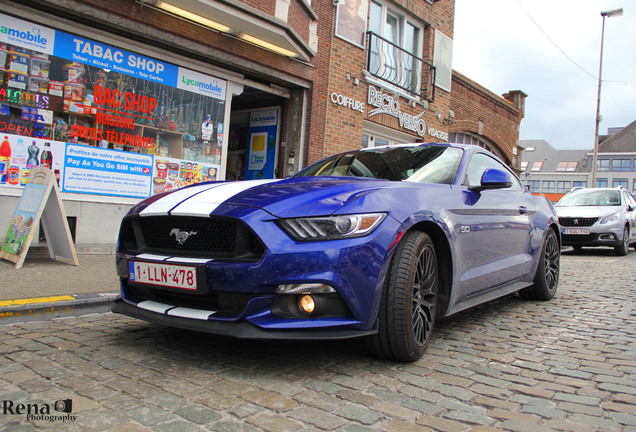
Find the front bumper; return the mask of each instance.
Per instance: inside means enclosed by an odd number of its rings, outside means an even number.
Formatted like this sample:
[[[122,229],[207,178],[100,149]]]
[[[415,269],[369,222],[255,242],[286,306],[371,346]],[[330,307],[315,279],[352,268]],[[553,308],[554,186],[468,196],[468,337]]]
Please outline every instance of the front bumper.
[[[180,263],[201,266],[202,283],[195,292],[130,282],[128,261],[133,260],[165,262],[171,258],[127,251],[124,244],[120,241],[117,254],[117,267],[121,282],[121,300],[114,305],[113,311],[152,322],[218,334],[249,338],[332,339],[367,335],[375,332],[376,319],[384,277],[391,253],[390,249],[399,227],[394,219],[386,218],[378,229],[368,236],[353,239],[316,242],[295,242],[272,221],[271,215],[256,209],[241,213],[241,218],[265,244],[266,250],[258,261],[237,261],[217,259],[197,259],[179,258]],[[307,283],[326,284],[334,288],[336,300],[343,307],[331,308],[327,313],[314,316],[291,316],[279,313],[276,303],[284,294],[276,294],[276,288],[281,285]]]
[[[623,240],[622,238],[623,232],[622,226],[609,228],[609,227],[603,229],[603,231],[596,231],[591,229],[589,234],[579,235],[581,234],[566,234],[562,231],[562,242],[563,246],[608,246],[612,247],[621,245]]]
[[[374,327],[368,330],[345,329],[277,329],[273,330],[259,327],[247,321],[215,321],[208,319],[203,320],[169,315],[140,308],[120,297],[113,302],[111,308],[112,312],[121,314],[146,321],[167,326],[208,333],[247,339],[284,339],[305,340],[328,339],[345,339],[375,334],[378,330]]]

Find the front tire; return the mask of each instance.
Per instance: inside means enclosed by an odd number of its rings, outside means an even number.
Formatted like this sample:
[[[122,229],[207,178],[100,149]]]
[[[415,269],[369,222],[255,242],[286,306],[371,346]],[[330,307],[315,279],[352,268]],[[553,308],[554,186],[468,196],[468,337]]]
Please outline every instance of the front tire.
[[[403,361],[415,361],[423,355],[430,340],[436,316],[438,294],[439,272],[434,244],[427,234],[415,231],[407,233],[397,247],[391,262],[382,294],[378,316],[378,334],[368,337],[367,342],[369,348],[375,355],[389,359]]]
[[[533,300],[541,300],[545,301],[553,298],[556,292],[559,278],[561,249],[559,243],[558,238],[554,230],[549,228],[543,243],[541,251],[540,260],[534,280],[534,285],[518,291],[522,298]]]
[[[630,236],[628,227],[627,226],[624,228],[623,235],[623,239],[621,245],[615,247],[614,250],[616,255],[619,256],[624,256],[628,254],[629,252],[629,238]]]

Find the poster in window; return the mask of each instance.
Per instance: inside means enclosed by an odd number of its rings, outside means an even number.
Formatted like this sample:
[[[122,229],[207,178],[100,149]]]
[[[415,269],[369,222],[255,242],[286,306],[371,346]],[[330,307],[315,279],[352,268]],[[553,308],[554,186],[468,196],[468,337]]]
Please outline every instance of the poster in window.
[[[359,47],[364,49],[367,17],[368,0],[340,0],[337,5],[337,14],[335,35]]]
[[[452,52],[453,42],[450,38],[439,31],[437,29],[435,33],[434,58],[434,65],[436,68],[436,86],[449,92],[451,91],[452,61]]]

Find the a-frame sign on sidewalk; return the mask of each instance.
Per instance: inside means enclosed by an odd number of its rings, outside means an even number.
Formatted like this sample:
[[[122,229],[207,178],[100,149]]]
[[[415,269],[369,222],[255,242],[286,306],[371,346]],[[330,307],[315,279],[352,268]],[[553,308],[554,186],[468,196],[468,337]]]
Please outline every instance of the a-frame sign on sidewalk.
[[[34,234],[34,228],[41,224],[44,230],[50,257],[75,265],[79,264],[57,184],[52,171],[47,168],[34,168],[30,173],[29,179],[24,189],[18,205],[5,236],[0,243],[0,257],[16,263],[15,268],[20,269],[24,262]]]

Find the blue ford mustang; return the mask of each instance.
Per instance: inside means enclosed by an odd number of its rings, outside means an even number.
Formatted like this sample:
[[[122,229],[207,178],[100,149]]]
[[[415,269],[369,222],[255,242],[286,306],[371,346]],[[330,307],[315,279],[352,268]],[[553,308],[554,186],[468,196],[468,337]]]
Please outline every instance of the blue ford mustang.
[[[121,297],[113,304],[113,311],[160,324],[244,338],[303,339],[365,337],[373,354],[396,360],[413,361],[421,357],[431,337],[436,317],[449,315],[478,304],[518,291],[524,299],[551,300],[557,289],[560,259],[560,232],[553,206],[543,197],[533,196],[524,188],[511,170],[491,153],[481,147],[453,144],[409,144],[365,149],[328,157],[288,179],[205,183],[150,197],[132,208],[122,222],[118,241],[117,268],[121,281]]]

